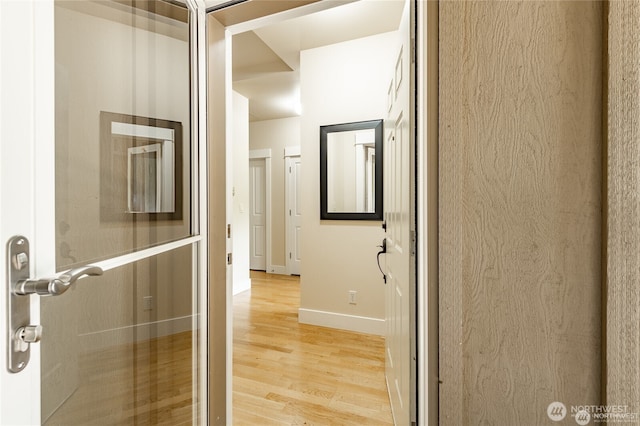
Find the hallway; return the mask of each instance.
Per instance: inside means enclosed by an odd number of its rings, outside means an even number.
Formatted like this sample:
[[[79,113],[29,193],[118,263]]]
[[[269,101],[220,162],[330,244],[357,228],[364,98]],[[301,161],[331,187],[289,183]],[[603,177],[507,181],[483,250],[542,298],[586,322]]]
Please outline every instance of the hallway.
[[[299,277],[267,274],[251,271],[252,290],[234,296],[233,424],[238,425],[391,425],[392,421],[384,374],[384,341],[382,337],[306,325],[298,323],[299,289]]]

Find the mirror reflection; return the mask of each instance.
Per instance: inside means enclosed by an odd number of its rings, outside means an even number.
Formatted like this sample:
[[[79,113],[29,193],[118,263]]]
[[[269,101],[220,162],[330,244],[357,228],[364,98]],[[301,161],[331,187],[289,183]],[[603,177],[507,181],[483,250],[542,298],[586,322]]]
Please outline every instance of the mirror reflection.
[[[370,129],[331,133],[327,137],[327,186],[328,212],[375,212],[375,129]]]
[[[321,126],[321,219],[378,220],[382,218],[382,120],[369,121],[325,126]]]
[[[182,182],[182,123],[178,122],[102,111],[100,115],[101,125],[101,218],[106,221],[128,221],[133,214],[139,219],[173,220],[181,218]]]

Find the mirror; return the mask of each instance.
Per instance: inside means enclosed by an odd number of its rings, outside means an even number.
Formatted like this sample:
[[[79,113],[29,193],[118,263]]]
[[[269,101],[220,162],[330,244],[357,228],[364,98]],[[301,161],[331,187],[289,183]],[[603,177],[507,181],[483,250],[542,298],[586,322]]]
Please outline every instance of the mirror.
[[[133,214],[139,219],[172,220],[181,219],[182,149],[182,124],[178,122],[101,111],[100,115],[101,127],[101,219],[114,221],[130,220]]]
[[[372,120],[359,122],[324,126],[320,126],[320,151],[321,219],[334,220],[382,220],[382,120]]]

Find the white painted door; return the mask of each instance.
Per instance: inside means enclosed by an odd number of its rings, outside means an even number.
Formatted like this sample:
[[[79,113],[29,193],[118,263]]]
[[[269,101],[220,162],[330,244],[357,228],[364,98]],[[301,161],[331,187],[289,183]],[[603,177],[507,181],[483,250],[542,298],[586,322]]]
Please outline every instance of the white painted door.
[[[301,156],[286,157],[285,163],[287,180],[286,183],[286,215],[287,223],[286,227],[287,233],[286,240],[287,253],[286,264],[288,273],[294,275],[300,275],[301,259],[301,234],[302,214],[301,210],[300,197],[301,167]]]
[[[400,26],[396,62],[392,66],[392,77],[389,84],[389,114],[385,123],[384,178],[385,213],[387,249],[386,260],[386,376],[395,425],[409,425],[415,418],[415,363],[414,334],[415,314],[413,306],[415,283],[415,256],[412,238],[415,230],[414,203],[415,197],[414,166],[410,159],[414,157],[413,123],[411,99],[411,78],[410,4],[407,0]]]
[[[259,159],[251,159],[249,167],[250,179],[250,269],[266,271],[267,266],[266,255],[266,175],[265,158]]]
[[[198,109],[190,90],[197,86],[189,60],[197,57],[189,42],[194,33],[187,6],[170,5],[170,13],[132,9],[119,4],[40,1],[0,1],[0,246],[2,251],[0,305],[4,307],[11,296],[5,276],[18,257],[9,255],[7,241],[19,234],[21,251],[28,240],[30,249],[23,258],[23,268],[33,278],[65,280],[64,272],[91,264],[98,277],[82,275],[60,296],[43,297],[33,294],[13,298],[30,302],[31,319],[21,319],[16,326],[42,325],[41,342],[30,344],[30,362],[11,367],[8,359],[19,353],[8,339],[7,314],[0,315],[2,366],[0,370],[0,424],[151,424],[170,417],[177,423],[201,423],[206,413],[206,371],[199,336],[207,335],[196,331],[206,327],[206,298],[198,277],[207,276],[206,248],[200,232],[207,227],[205,209],[196,208],[200,182],[193,179],[201,159],[192,155],[205,147],[192,133],[193,115]],[[127,174],[129,149],[163,144],[162,159],[158,149],[140,161],[145,173]],[[144,212],[130,210],[131,193],[143,198]],[[159,196],[174,203],[153,203]],[[153,190],[131,192],[131,188],[149,188]]]

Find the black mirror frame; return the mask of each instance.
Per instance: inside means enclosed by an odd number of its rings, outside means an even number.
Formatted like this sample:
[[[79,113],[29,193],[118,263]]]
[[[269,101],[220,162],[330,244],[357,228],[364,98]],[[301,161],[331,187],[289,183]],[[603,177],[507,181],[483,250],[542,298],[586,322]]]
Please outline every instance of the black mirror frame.
[[[340,124],[320,126],[320,212],[321,220],[364,220],[379,221],[383,220],[383,119]],[[327,183],[327,138],[329,133],[360,130],[365,130],[368,129],[375,129],[375,212],[328,212]]]

